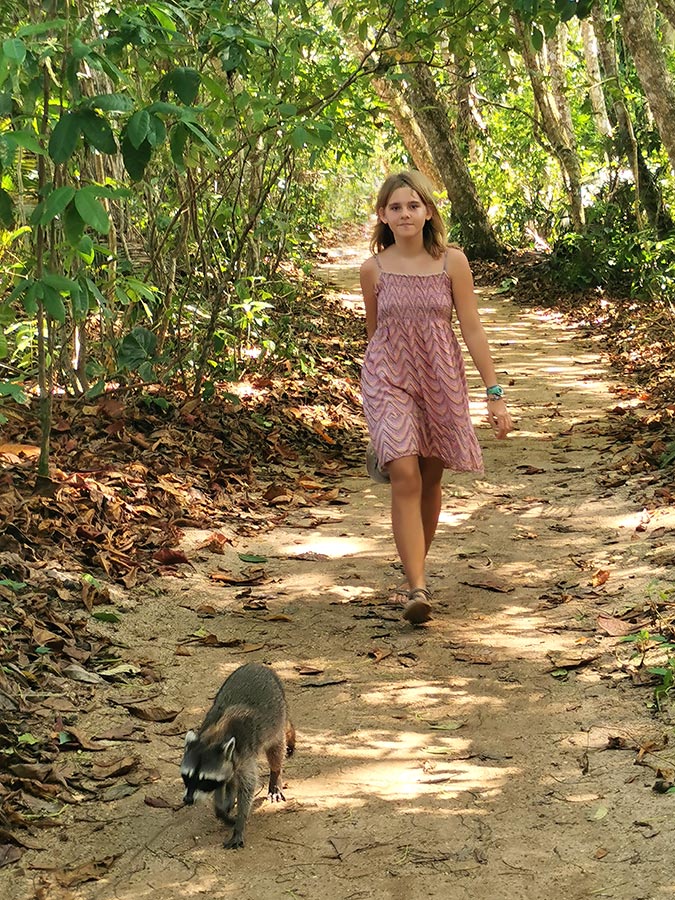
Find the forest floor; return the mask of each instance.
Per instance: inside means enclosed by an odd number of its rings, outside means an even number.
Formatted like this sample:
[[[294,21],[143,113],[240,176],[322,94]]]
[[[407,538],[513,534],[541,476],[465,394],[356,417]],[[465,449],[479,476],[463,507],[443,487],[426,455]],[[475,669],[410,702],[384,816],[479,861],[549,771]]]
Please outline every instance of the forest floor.
[[[446,475],[440,527],[429,561],[435,615],[427,626],[412,629],[386,598],[399,579],[389,526],[388,487],[372,483],[356,458],[317,504],[288,502],[279,524],[242,535],[234,529],[183,528],[179,547],[189,562],[115,594],[118,621],[99,624],[115,644],[157,676],[142,685],[122,680],[81,686],[72,767],[88,774],[67,800],[48,829],[32,830],[17,861],[0,868],[0,895],[7,900],[164,900],[208,896],[215,900],[441,898],[455,900],[591,900],[667,900],[675,896],[672,844],[675,756],[669,705],[655,715],[654,687],[661,679],[647,670],[665,662],[656,636],[667,619],[675,553],[675,509],[659,499],[659,478],[643,472],[626,476],[627,448],[616,443],[610,412],[618,403],[635,412],[636,396],[607,368],[597,338],[573,327],[557,312],[519,306],[490,289],[479,289],[481,312],[517,429],[506,441],[495,441],[486,423],[480,381],[468,365],[472,410],[486,461],[483,476]],[[286,803],[271,806],[260,793],[248,825],[246,848],[223,850],[225,832],[208,803],[183,808],[179,767],[185,730],[198,724],[225,675],[245,661],[269,662],[283,678],[297,732],[297,750],[284,769]],[[349,310],[360,311],[358,279],[361,248],[331,249],[319,271]],[[325,489],[329,471],[317,469],[303,488]]]

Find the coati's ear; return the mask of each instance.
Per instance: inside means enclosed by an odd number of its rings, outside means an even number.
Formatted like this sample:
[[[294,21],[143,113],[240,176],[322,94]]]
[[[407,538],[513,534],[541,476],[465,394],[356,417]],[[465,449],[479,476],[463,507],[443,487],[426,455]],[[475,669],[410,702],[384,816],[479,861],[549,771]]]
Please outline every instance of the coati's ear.
[[[192,730],[187,732],[185,738],[185,742],[184,746],[187,748],[198,740],[197,734]]]
[[[235,737],[232,737],[223,745],[222,750],[225,761],[229,762],[232,760],[235,749]]]

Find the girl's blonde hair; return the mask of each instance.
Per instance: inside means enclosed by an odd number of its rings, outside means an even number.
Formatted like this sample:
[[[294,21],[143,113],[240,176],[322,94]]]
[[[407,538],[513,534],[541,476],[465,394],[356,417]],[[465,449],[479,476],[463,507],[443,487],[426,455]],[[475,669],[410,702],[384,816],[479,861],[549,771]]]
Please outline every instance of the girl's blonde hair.
[[[394,243],[394,236],[389,226],[379,219],[379,211],[386,207],[393,192],[402,187],[406,187],[416,192],[431,214],[431,218],[424,223],[423,240],[426,251],[435,259],[440,258],[447,248],[446,230],[433,196],[433,189],[425,177],[418,171],[404,171],[389,176],[382,185],[378,194],[375,209],[378,219],[371,238],[370,247],[371,253],[380,252]]]

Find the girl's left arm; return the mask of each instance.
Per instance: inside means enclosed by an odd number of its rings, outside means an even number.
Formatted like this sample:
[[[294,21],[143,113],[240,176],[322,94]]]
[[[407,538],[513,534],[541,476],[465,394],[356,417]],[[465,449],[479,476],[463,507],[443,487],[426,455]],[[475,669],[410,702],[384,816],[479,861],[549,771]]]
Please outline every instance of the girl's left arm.
[[[471,270],[467,259],[463,252],[451,247],[448,251],[448,273],[451,280],[454,305],[463,339],[474,363],[486,387],[490,387],[499,383],[486,334],[480,319]],[[513,428],[511,417],[503,399],[489,399],[488,404],[488,418],[497,438],[504,438]]]

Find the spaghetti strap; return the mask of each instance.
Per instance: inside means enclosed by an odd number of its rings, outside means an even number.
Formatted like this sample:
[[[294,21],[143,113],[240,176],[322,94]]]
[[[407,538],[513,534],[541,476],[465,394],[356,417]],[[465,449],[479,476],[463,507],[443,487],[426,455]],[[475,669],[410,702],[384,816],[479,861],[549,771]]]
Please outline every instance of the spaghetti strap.
[[[443,273],[444,271],[447,275],[447,268],[448,258],[449,248],[446,248],[445,255],[444,253],[443,268]]]
[[[374,254],[373,257],[375,260],[378,268],[380,272],[383,272],[381,264],[379,260],[379,254]]]

